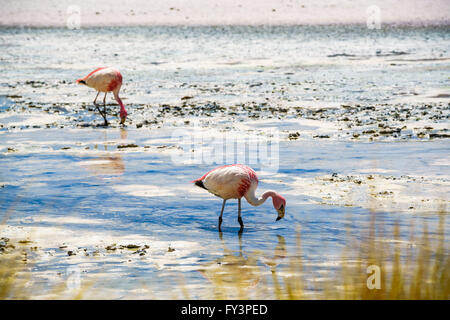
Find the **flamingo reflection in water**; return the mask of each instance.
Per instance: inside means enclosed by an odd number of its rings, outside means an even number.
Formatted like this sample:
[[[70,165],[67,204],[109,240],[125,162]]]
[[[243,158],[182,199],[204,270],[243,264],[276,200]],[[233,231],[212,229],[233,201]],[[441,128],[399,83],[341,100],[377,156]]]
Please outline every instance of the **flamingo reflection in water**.
[[[242,233],[238,233],[239,243],[239,250],[237,254],[228,248],[224,243],[222,232],[218,232],[224,252],[224,255],[220,258],[208,263],[204,264],[202,268],[198,270],[212,285],[213,288],[219,288],[214,293],[216,299],[226,299],[233,298],[242,299],[251,297],[254,288],[261,282],[265,281],[264,276],[268,274],[266,269],[261,267],[261,262],[270,268],[271,273],[274,273],[277,266],[285,260],[287,254],[285,237],[277,235],[278,242],[273,255],[257,252],[249,254],[245,253],[242,248]],[[237,293],[237,297],[232,295]],[[253,297],[257,299],[262,297]],[[228,297],[227,293],[231,294]]]
[[[105,132],[105,137],[104,150],[106,154],[101,156],[81,161],[79,164],[93,175],[102,178],[108,177],[108,179],[118,178],[122,176],[125,171],[125,164],[123,160],[121,155],[117,152],[109,152],[108,147],[107,139]],[[123,127],[120,131],[120,140],[127,140],[127,131]]]

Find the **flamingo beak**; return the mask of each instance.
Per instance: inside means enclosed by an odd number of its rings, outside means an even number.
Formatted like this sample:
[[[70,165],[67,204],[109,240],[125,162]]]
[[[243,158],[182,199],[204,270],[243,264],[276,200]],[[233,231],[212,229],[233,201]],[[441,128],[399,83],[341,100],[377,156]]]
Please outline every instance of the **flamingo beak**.
[[[277,210],[278,214],[278,216],[276,220],[277,221],[283,218],[285,214],[285,209],[284,205],[280,205],[282,206]]]
[[[121,119],[120,124],[123,125],[124,124],[126,120],[126,116],[121,116]]]

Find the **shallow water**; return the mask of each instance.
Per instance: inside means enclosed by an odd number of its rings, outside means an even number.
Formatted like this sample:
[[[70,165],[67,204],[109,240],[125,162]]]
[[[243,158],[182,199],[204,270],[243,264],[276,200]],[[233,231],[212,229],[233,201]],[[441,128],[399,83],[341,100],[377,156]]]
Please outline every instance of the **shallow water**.
[[[0,82],[0,217],[4,224],[0,235],[20,240],[29,239],[39,247],[31,269],[37,284],[49,284],[68,279],[74,273],[82,279],[94,279],[101,296],[117,298],[150,297],[161,298],[184,297],[179,283],[184,283],[194,297],[205,298],[210,287],[211,277],[204,271],[229,255],[245,258],[239,262],[244,266],[254,263],[270,274],[270,264],[286,264],[296,253],[296,233],[301,230],[301,255],[308,268],[307,280],[319,279],[336,268],[350,231],[359,242],[367,235],[370,221],[376,217],[377,227],[389,232],[397,221],[401,227],[401,238],[407,243],[411,225],[420,230],[426,222],[433,231],[438,221],[437,211],[448,208],[450,191],[448,130],[449,126],[448,80],[450,39],[447,27],[366,29],[358,26],[318,26],[312,27],[204,27],[95,28],[78,30],[6,28],[0,30],[2,78]],[[238,236],[237,204],[230,200],[225,210],[222,235],[216,229],[221,200],[189,183],[217,165],[236,161],[239,156],[226,163],[225,157],[214,163],[199,161],[192,154],[209,154],[209,143],[185,144],[175,132],[216,137],[227,134],[239,144],[256,135],[269,140],[278,148],[275,167],[267,168],[260,163],[253,165],[260,178],[259,194],[268,189],[276,190],[287,198],[287,213],[283,220],[275,222],[276,213],[269,201],[257,209],[243,203],[244,234]],[[97,67],[104,64],[117,66],[125,76],[121,94],[129,113],[126,128],[119,128],[116,121],[117,104],[108,99],[111,128],[97,127],[102,122],[90,102],[96,93],[72,82]],[[145,252],[119,247],[138,244]],[[265,273],[258,272],[250,282],[258,281]],[[116,250],[105,249],[116,244]]]

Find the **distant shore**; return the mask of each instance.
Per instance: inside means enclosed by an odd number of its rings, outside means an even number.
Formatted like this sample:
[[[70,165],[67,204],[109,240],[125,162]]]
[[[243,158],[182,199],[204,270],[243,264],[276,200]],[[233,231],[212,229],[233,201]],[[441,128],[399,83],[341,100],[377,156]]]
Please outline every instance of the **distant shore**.
[[[22,0],[12,2],[4,0],[0,0],[1,9],[0,16],[0,26],[59,27],[129,26],[180,25],[308,25],[339,24],[365,24],[373,20],[379,20],[380,25],[416,25],[420,26],[449,25],[450,2],[445,0],[423,1],[393,1],[389,0],[375,1],[351,1],[347,0],[331,1],[286,1],[268,0],[255,2],[247,0],[233,0],[229,1],[207,0],[186,1],[178,0],[165,1],[157,0],[149,2],[141,0],[135,1],[131,4],[126,2],[106,0],[79,2],[66,0],[62,1],[45,0],[37,2]]]

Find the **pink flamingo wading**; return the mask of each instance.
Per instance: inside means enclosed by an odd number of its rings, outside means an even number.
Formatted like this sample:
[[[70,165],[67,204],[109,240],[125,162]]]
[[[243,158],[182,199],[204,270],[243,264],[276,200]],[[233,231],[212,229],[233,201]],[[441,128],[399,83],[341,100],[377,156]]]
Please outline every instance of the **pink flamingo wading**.
[[[223,199],[222,209],[219,218],[219,231],[221,231],[222,217],[226,201],[230,199],[238,199],[238,221],[241,227],[240,230],[241,233],[244,227],[241,215],[241,198],[244,197],[250,205],[257,206],[262,205],[268,197],[272,197],[273,205],[278,214],[277,221],[283,218],[285,214],[286,199],[274,191],[265,191],[260,198],[256,197],[255,193],[258,183],[258,179],[254,170],[247,166],[239,164],[232,165],[226,165],[213,169],[200,178],[192,181],[196,185]]]
[[[98,91],[93,103],[97,109],[104,119],[104,125],[107,126],[108,122],[106,118],[106,96],[108,92],[113,92],[114,97],[120,106],[120,116],[121,120],[120,124],[124,124],[127,116],[127,113],[123,104],[119,96],[119,92],[122,84],[122,76],[120,72],[116,69],[111,67],[101,67],[96,69],[90,73],[86,76],[77,80],[76,79],[76,83],[84,85],[93,88]],[[106,93],[103,100],[103,112],[101,111],[96,103],[97,98],[101,91]]]

